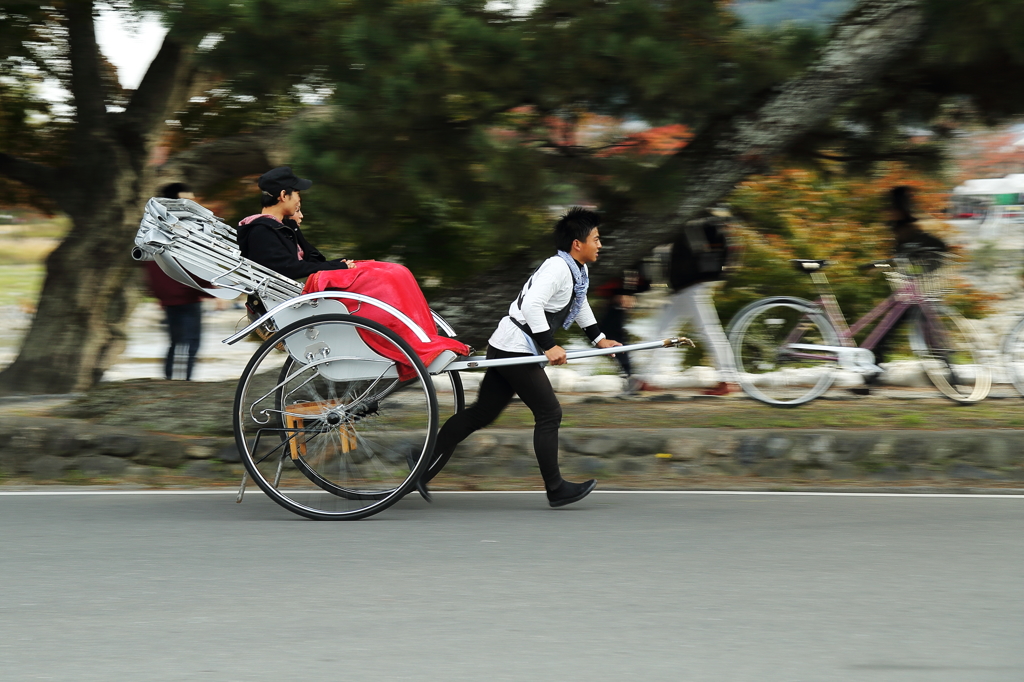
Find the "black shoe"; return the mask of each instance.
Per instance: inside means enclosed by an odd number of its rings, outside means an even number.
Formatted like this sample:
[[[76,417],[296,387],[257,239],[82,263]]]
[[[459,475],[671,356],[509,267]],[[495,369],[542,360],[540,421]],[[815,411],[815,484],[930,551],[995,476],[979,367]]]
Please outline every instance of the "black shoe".
[[[871,391],[869,387],[865,386],[860,387],[856,387],[848,389],[849,392],[855,395],[865,396],[870,395]]]
[[[561,507],[578,501],[584,498],[596,488],[596,480],[592,479],[581,483],[575,483],[564,481],[553,491],[548,491],[547,496],[550,507]]]

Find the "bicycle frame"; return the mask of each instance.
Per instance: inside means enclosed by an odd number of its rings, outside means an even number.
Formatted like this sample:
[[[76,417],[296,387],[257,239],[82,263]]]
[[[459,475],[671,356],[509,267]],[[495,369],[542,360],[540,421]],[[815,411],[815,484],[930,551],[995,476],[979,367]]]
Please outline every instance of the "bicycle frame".
[[[882,301],[850,327],[823,272],[813,272],[810,277],[818,290],[819,298],[815,301],[835,328],[843,348],[872,351],[886,334],[892,330],[910,309],[917,307],[922,309],[927,320],[929,316],[926,299],[913,280],[909,280],[898,290]],[[809,352],[798,352],[790,354],[793,358],[837,361],[851,369],[861,369],[876,370],[873,353],[869,359],[855,354],[843,353],[840,349],[799,343],[803,330],[796,326],[785,342],[786,346],[802,351],[820,350],[827,354],[816,354]],[[878,323],[861,345],[856,343],[855,335],[880,319]]]
[[[991,375],[970,322],[942,302],[952,283],[942,264],[931,260],[891,259],[870,264],[877,268],[891,268],[886,274],[894,292],[849,326],[826,277],[820,271],[827,261],[794,258],[795,268],[810,275],[819,295],[813,300],[775,295],[751,303],[739,313],[730,328],[730,341],[741,363],[740,384],[749,395],[768,404],[783,406],[800,405],[825,393],[837,377],[836,371],[865,375],[865,381],[882,373],[874,358],[896,326],[904,320],[908,321],[910,350],[929,380],[947,397],[961,403],[973,403],[985,398],[991,385]]]

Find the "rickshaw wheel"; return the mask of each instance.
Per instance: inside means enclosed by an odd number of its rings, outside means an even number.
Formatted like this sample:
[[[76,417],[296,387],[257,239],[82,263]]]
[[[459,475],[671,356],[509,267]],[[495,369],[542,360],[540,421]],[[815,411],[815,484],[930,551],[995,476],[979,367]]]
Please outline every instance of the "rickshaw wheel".
[[[360,519],[386,509],[404,496],[428,467],[438,426],[438,403],[433,383],[421,361],[405,341],[387,327],[362,317],[334,314],[305,318],[285,327],[264,342],[250,360],[238,384],[234,408],[234,426],[237,445],[248,474],[270,498],[290,511],[312,519]],[[273,352],[278,345],[289,349],[287,354]]]

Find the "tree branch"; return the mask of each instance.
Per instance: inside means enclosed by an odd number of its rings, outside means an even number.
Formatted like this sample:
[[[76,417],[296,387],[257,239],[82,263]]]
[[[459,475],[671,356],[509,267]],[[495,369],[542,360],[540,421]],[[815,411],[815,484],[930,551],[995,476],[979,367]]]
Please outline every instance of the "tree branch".
[[[194,46],[189,44],[173,26],[165,37],[161,47],[150,66],[122,116],[123,125],[140,137],[144,138],[152,134],[158,124],[164,120],[169,112],[182,103],[187,96],[196,71],[192,57]]]
[[[671,215],[657,221],[638,216],[627,220],[616,233],[619,238],[610,249],[602,267],[612,272],[628,266],[656,245],[671,241],[684,223],[723,198],[746,176],[762,169],[767,161],[783,152],[809,130],[827,120],[841,104],[879,77],[885,68],[923,37],[925,24],[921,0],[862,0],[840,23],[816,64],[802,76],[784,84],[773,97],[751,115],[737,117],[725,123],[723,132],[702,140],[700,135],[666,164],[661,172],[681,173],[686,179],[680,189],[680,199]]]
[[[68,26],[69,54],[71,66],[70,88],[75,102],[77,127],[79,139],[85,141],[90,139],[93,133],[106,127],[107,119],[101,72],[101,58],[94,31],[93,1],[89,0],[76,0],[67,4],[65,12]]]
[[[262,173],[274,166],[276,162],[284,162],[288,154],[285,144],[289,129],[300,116],[280,124],[245,133],[200,144],[178,153],[170,158],[158,169],[157,180],[160,185],[177,181],[185,182],[200,194],[223,182],[250,175]]]
[[[845,163],[854,162],[868,162],[891,161],[906,159],[925,158],[933,157],[935,150],[923,149],[908,149],[883,153],[857,154],[835,154],[818,151],[811,152],[810,156],[814,158]]]
[[[52,197],[56,189],[57,181],[57,172],[52,168],[48,166],[9,155],[5,153],[0,153],[0,175],[13,179]]]

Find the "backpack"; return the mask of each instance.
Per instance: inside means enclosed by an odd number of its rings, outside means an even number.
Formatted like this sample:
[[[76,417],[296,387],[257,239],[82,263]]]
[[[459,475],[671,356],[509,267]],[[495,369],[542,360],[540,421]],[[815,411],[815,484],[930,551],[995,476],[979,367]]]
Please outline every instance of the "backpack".
[[[729,247],[724,229],[724,221],[714,216],[688,223],[673,244],[670,256],[668,277],[671,290],[678,291],[699,282],[722,280],[729,254]]]

